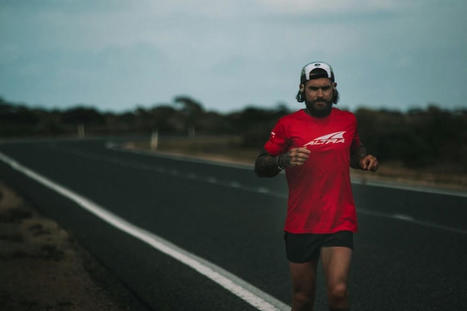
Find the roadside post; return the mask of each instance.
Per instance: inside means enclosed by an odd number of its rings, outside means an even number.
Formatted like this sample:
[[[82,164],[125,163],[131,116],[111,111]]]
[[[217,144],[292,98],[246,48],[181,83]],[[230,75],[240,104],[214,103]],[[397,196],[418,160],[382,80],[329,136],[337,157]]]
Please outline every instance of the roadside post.
[[[150,140],[150,149],[153,150],[157,150],[158,144],[158,131],[156,128],[156,130],[152,132]]]

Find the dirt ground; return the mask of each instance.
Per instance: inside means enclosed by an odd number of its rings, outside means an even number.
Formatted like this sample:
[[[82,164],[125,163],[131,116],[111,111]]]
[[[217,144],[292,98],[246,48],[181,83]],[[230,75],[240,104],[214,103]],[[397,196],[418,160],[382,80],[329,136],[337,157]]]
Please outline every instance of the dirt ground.
[[[115,278],[88,253],[78,245],[71,235],[63,229],[55,222],[42,216],[27,202],[0,180],[0,307],[1,311],[44,310],[50,311],[95,310],[132,310],[132,297]]]

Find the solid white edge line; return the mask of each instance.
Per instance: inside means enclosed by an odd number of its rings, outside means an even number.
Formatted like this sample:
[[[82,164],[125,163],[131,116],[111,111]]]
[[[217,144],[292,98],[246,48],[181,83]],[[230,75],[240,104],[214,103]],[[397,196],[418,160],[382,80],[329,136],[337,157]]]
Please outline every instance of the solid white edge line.
[[[57,192],[73,201],[86,210],[92,213],[109,224],[113,226],[177,260],[193,269],[223,287],[230,292],[259,310],[266,311],[281,310],[279,311],[291,310],[289,306],[220,267],[185,250],[162,238],[144,229],[138,227],[121,218],[88,199],[64,187],[22,165],[4,154],[0,152],[0,159],[14,169]]]

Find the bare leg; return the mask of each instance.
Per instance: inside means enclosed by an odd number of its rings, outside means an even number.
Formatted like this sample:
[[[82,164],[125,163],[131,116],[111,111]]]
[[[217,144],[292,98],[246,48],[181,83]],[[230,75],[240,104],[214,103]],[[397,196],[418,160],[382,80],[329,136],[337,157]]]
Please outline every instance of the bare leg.
[[[289,265],[291,274],[293,290],[292,303],[292,311],[312,311],[315,296],[316,280],[317,269],[318,259],[305,263],[294,263],[290,262]]]
[[[330,310],[349,310],[350,304],[349,304],[348,277],[350,270],[350,266],[352,253],[352,249],[345,247],[321,247],[321,257],[326,280],[327,287],[328,301]]]

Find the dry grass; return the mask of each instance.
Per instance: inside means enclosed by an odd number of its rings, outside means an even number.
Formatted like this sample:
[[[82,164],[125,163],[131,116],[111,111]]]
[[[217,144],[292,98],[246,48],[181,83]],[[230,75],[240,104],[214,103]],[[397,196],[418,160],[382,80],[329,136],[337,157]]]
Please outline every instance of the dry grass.
[[[182,155],[198,158],[228,162],[232,163],[249,164],[253,164],[258,153],[258,150],[242,148],[240,137],[232,136],[205,136],[201,137],[173,137],[160,139],[157,150],[151,150],[149,140],[144,142],[129,142],[124,145],[125,148],[173,154]]]
[[[0,309],[5,310],[100,310],[125,310],[122,303],[111,297],[107,290],[92,277],[90,271],[99,269],[97,262],[75,243],[68,233],[55,222],[41,216],[26,202],[0,180]]]

